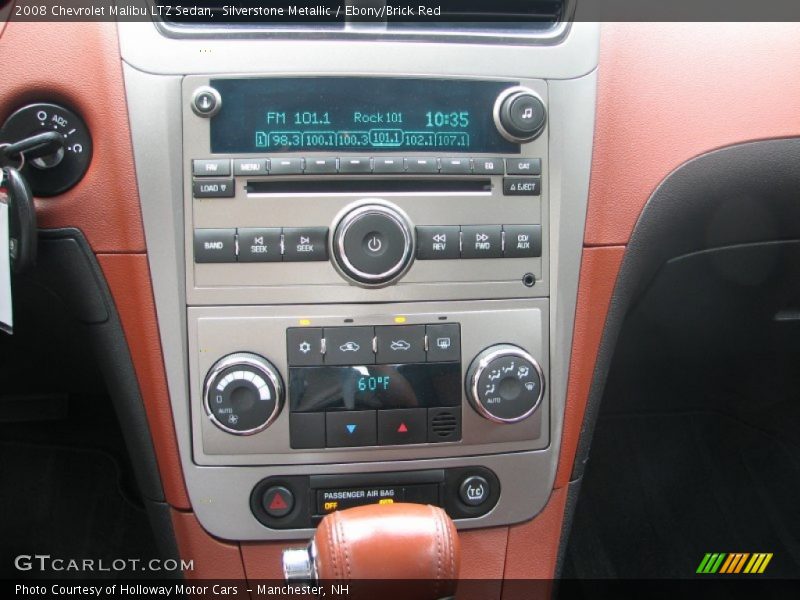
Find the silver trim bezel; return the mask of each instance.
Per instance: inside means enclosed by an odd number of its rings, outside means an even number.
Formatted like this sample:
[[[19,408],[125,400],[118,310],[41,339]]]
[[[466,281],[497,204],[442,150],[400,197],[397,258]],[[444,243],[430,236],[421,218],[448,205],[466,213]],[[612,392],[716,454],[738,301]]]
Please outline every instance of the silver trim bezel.
[[[537,360],[529,353],[518,346],[507,344],[501,344],[486,349],[475,358],[468,369],[468,378],[469,386],[467,390],[467,395],[472,406],[483,417],[491,421],[502,424],[508,424],[517,423],[530,417],[540,406],[544,397],[546,382],[543,371]],[[531,363],[539,376],[541,382],[539,395],[533,406],[521,416],[510,419],[498,417],[490,412],[481,402],[478,392],[478,382],[482,374],[492,361],[505,356],[516,356]]]
[[[359,286],[371,288],[378,288],[390,285],[399,279],[411,266],[414,260],[414,239],[408,217],[396,206],[377,198],[375,199],[366,199],[351,210],[346,209],[346,214],[342,217],[337,219],[338,223],[333,229],[334,233],[331,241],[333,261],[334,265],[342,275]],[[398,225],[403,235],[404,241],[404,249],[402,257],[393,267],[380,274],[369,274],[358,269],[352,264],[345,251],[344,240],[348,230],[360,217],[371,213],[378,214],[388,217]],[[365,280],[355,279],[354,275]]]
[[[225,432],[239,436],[250,436],[265,430],[274,423],[283,408],[284,392],[282,380],[277,370],[271,363],[258,354],[244,352],[231,354],[222,358],[213,365],[206,376],[203,388],[203,402],[206,414],[212,423]],[[225,370],[238,365],[245,365],[257,369],[269,379],[273,386],[276,398],[275,405],[267,420],[258,427],[242,431],[229,428],[216,419],[210,407],[210,395],[212,383]]]

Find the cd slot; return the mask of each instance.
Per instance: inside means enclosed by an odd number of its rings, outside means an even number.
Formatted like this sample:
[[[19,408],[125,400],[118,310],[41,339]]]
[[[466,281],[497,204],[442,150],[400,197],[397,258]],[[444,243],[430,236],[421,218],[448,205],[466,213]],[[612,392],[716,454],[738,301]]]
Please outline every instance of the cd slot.
[[[490,178],[438,178],[434,179],[418,178],[341,178],[287,180],[283,179],[248,181],[246,188],[248,194],[361,194],[365,193],[396,194],[438,193],[481,194],[489,194],[492,190],[492,183]]]

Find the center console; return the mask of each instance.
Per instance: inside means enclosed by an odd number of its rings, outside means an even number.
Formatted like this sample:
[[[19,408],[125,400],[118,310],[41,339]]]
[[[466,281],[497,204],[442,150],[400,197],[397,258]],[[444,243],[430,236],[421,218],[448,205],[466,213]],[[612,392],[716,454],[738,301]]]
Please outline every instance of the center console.
[[[218,43],[165,37],[138,22],[119,24],[144,219],[179,446],[192,507],[206,530],[226,540],[302,538],[328,512],[368,503],[420,502],[442,506],[461,528],[503,525],[531,519],[546,503],[556,471],[587,189],[594,90],[595,31],[578,23],[548,63],[539,47],[462,47],[459,62],[424,63],[410,73],[396,50],[420,57],[430,44],[375,43],[370,58],[356,42],[318,41],[318,48],[353,54],[346,68],[287,41],[232,40],[224,57],[194,58],[188,49]],[[156,67],[159,49],[182,49]]]

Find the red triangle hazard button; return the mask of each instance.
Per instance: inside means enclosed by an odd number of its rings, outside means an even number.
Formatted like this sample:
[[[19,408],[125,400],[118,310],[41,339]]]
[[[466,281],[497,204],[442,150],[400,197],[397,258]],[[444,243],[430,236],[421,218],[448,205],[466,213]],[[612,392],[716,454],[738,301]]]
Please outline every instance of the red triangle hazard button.
[[[401,422],[401,423],[397,429],[397,432],[400,433],[406,433],[408,432],[408,428],[404,422]]]
[[[283,497],[280,493],[276,493],[273,498],[269,505],[269,509],[274,511],[277,510],[282,510],[287,508],[287,504]]]
[[[285,516],[290,513],[293,507],[294,500],[292,492],[288,489],[282,486],[276,486],[267,490],[264,496],[264,505],[266,513],[270,516],[277,518]]]

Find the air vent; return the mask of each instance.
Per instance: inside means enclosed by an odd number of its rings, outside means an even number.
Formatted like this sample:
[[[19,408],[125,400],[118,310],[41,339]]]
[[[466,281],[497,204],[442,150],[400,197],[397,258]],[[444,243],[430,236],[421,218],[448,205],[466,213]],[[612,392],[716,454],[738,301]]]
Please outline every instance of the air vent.
[[[424,0],[408,4],[415,14],[392,14],[390,7],[400,5],[384,0],[316,0],[286,5],[265,0],[237,4],[230,0],[193,2],[194,11],[188,12],[167,11],[167,7],[175,5],[165,0],[155,0],[155,6],[163,6],[160,26],[171,35],[186,37],[292,37],[394,39],[422,39],[436,41],[467,41],[502,42],[510,39],[539,43],[559,39],[565,30],[573,0]],[[420,5],[431,7],[435,14],[420,14]],[[280,6],[283,14],[275,14]]]
[[[455,413],[448,411],[441,411],[432,418],[430,424],[431,431],[437,438],[442,439],[454,438],[458,436],[459,430],[459,421]]]

